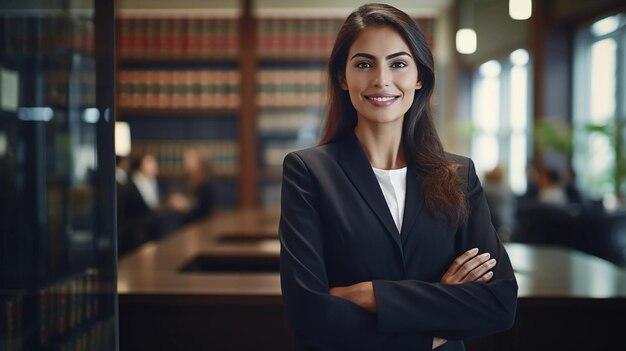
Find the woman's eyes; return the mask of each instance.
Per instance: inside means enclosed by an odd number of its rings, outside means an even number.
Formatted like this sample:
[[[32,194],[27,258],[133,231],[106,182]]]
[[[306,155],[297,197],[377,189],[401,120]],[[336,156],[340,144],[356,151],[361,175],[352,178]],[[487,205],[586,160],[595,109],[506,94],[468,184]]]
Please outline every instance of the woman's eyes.
[[[361,69],[366,69],[374,67],[371,63],[367,62],[360,62],[355,65],[356,68]],[[390,66],[390,68],[403,68],[408,66],[409,65],[405,62],[401,61],[396,61],[398,62],[393,62]]]
[[[407,66],[408,66],[407,63],[400,61],[392,63],[391,68],[403,68]]]

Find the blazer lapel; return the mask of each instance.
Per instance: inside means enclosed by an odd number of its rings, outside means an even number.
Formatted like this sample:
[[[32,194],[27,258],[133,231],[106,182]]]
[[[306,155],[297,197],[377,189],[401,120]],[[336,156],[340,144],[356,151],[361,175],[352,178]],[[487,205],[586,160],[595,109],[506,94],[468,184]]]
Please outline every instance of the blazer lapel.
[[[419,178],[417,174],[416,166],[413,160],[407,160],[407,167],[406,192],[403,222],[401,229],[401,240],[403,244],[405,243],[417,218],[419,213],[422,209],[424,202],[424,196]]]
[[[369,161],[366,155],[354,133],[350,133],[342,138],[340,146],[340,164],[355,187],[383,225],[387,232],[396,243],[401,251],[401,242],[397,228],[389,210],[385,199]]]

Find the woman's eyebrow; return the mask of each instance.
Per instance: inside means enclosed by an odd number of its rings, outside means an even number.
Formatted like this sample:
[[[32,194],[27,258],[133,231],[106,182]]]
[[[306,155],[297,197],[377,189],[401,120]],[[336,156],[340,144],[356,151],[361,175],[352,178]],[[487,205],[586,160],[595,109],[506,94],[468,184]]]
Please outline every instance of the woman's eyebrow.
[[[406,55],[407,56],[412,57],[410,54],[404,51],[400,51],[402,52],[397,52],[386,56],[385,59],[388,60],[392,59],[397,57]],[[351,58],[351,60],[357,57],[361,57],[373,60],[377,59],[373,55],[366,53],[355,53]]]

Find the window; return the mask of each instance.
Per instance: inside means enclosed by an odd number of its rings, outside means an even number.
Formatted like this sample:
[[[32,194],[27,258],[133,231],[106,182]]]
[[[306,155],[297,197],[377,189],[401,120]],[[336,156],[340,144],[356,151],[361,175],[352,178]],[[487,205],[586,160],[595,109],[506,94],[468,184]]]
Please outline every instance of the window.
[[[624,124],[626,117],[624,102],[626,81],[625,75],[626,65],[626,16],[619,14],[602,19],[577,32],[575,47],[574,98],[574,123],[575,127],[574,144],[574,167],[577,174],[579,188],[588,196],[595,199],[608,199],[626,194],[625,182],[626,174],[626,165],[624,165]]]
[[[529,53],[524,49],[518,49],[502,60],[491,60],[480,65],[475,75],[472,97],[472,123],[475,131],[472,138],[472,157],[476,163],[477,172],[481,174],[500,166],[507,176],[507,182],[514,194],[523,194],[526,190],[526,166],[527,158],[530,102],[529,97]]]

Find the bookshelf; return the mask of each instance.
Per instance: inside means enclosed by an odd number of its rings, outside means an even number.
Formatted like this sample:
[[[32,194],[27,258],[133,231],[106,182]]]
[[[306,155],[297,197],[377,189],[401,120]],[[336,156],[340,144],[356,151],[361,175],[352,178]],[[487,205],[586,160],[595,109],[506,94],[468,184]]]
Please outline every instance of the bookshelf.
[[[314,145],[318,142],[326,110],[327,62],[337,33],[346,16],[341,15],[297,14],[271,16],[270,11],[252,12],[253,1],[242,1],[241,11],[232,18],[184,15],[157,16],[135,10],[132,16],[121,17],[118,24],[121,36],[118,41],[120,53],[118,87],[118,117],[129,122],[139,150],[159,150],[157,157],[169,164],[163,178],[174,179],[180,166],[179,152],[186,143],[206,145],[227,143],[233,146],[233,150],[224,149],[224,154],[210,152],[217,158],[229,164],[229,172],[218,172],[214,178],[227,178],[227,174],[234,174],[227,208],[279,207],[282,160],[288,152]],[[190,123],[199,128],[227,129],[228,138],[207,135],[192,137],[179,129]],[[418,18],[418,22],[432,45],[434,22],[433,18]],[[155,135],[163,135],[159,130],[166,130],[170,137],[154,137],[141,131],[150,128]]]
[[[117,336],[115,219],[112,144],[112,119],[107,116],[114,102],[113,67],[113,4],[107,2],[71,4],[61,1],[50,1],[41,9],[30,3],[17,11],[3,11],[0,16],[0,92],[2,99],[0,106],[0,229],[0,349],[12,351],[25,350],[115,350]]]
[[[268,58],[259,61],[256,82],[257,86],[256,105],[256,132],[259,146],[258,165],[260,172],[259,180],[260,202],[263,207],[278,207],[280,203],[280,185],[283,159],[289,152],[315,145],[319,139],[320,127],[325,113],[326,93],[326,64],[323,60],[313,59],[308,61],[303,57],[298,57],[288,61],[284,58],[275,61]],[[298,41],[294,40],[292,45],[299,46]],[[282,50],[293,52],[288,46]],[[315,56],[323,54],[318,52]]]
[[[131,15],[122,14],[117,21],[118,34],[117,119],[128,122],[133,138],[133,152],[154,154],[159,164],[160,172],[160,181],[168,190],[176,190],[184,181],[182,158],[184,150],[190,147],[199,147],[209,155],[212,166],[211,178],[216,185],[216,206],[222,208],[232,208],[237,206],[237,190],[239,168],[238,121],[241,104],[241,77],[238,60],[239,42],[237,17],[194,15],[159,16],[135,14]]]

